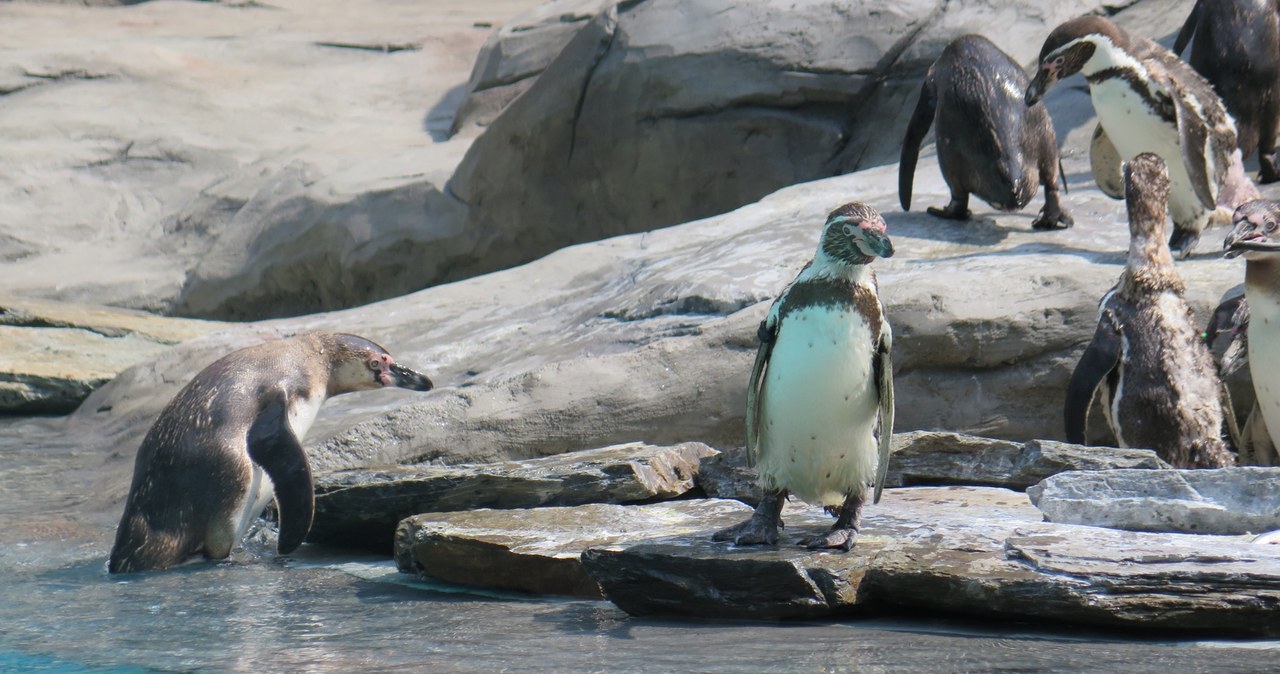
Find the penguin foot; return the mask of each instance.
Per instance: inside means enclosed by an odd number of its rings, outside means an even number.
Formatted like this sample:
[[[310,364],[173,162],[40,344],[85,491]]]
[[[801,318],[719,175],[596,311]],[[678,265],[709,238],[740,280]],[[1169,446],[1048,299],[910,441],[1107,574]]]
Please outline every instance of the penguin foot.
[[[826,549],[847,552],[852,549],[858,535],[857,529],[837,526],[829,530],[826,534],[801,541],[802,545],[812,550],[822,550]]]
[[[1277,170],[1275,153],[1259,152],[1259,159],[1260,169],[1258,177],[1259,184],[1267,184],[1280,182],[1280,171]]]
[[[1042,231],[1051,230],[1068,229],[1074,226],[1073,218],[1065,211],[1060,210],[1050,211],[1047,207],[1041,211],[1036,219],[1032,223],[1033,229]]]
[[[1190,229],[1181,227],[1175,224],[1173,233],[1170,239],[1169,244],[1170,251],[1174,259],[1179,260],[1186,259],[1199,241],[1200,234]]]
[[[926,208],[928,213],[940,218],[956,220],[969,220],[971,216],[971,212],[964,206],[953,201],[944,208],[931,207]]]
[[[768,521],[764,518],[753,515],[749,520],[716,532],[711,538],[716,541],[730,541],[736,546],[759,545],[776,546],[778,538],[778,521]]]

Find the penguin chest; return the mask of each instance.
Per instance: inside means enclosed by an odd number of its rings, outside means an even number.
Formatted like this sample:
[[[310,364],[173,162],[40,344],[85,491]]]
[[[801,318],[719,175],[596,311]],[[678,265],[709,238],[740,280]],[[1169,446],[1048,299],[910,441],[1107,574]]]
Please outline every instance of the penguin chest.
[[[1280,304],[1276,303],[1270,293],[1247,293],[1250,315],[1248,329],[1248,351],[1249,365],[1257,402],[1270,434],[1274,439],[1280,429]]]
[[[1145,151],[1159,155],[1166,162],[1170,183],[1169,206],[1170,215],[1176,223],[1185,224],[1207,215],[1191,183],[1177,129],[1176,122],[1162,117],[1148,100],[1122,78],[1114,77],[1090,84],[1091,99],[1100,122],[1124,162]],[[1150,92],[1150,96],[1164,96],[1164,92]],[[1210,191],[1216,195],[1217,185],[1210,185]]]
[[[785,488],[806,501],[826,505],[841,504],[848,495],[862,492],[874,476],[877,460],[874,432],[877,419],[879,398],[874,369],[876,350],[872,329],[866,318],[852,307],[813,306],[789,313],[780,325],[762,387],[758,470],[762,483],[768,488]]]

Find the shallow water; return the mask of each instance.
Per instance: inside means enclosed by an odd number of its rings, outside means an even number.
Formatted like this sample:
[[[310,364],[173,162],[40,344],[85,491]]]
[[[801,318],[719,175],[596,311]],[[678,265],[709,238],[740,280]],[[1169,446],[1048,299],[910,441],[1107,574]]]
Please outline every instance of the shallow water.
[[[553,599],[469,591],[454,586],[427,584],[395,571],[391,561],[307,545],[288,560],[261,559],[239,552],[231,562],[191,564],[166,572],[109,577],[104,566],[119,502],[91,492],[103,459],[77,451],[56,426],[29,425],[0,420],[0,613],[0,672],[146,672],[157,671],[238,672],[515,671],[524,672],[605,671],[800,672],[1030,671],[1220,672],[1269,670],[1280,649],[1276,642],[1158,642],[1117,634],[1038,629],[1031,626],[914,616],[889,619],[806,622],[697,622],[630,618],[607,602]]]

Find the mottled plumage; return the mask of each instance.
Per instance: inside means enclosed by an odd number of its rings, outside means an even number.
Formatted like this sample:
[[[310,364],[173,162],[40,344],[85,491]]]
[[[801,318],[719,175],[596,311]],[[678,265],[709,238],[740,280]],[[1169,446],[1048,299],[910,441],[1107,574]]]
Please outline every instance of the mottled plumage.
[[[260,344],[233,352],[205,368],[168,403],[144,438],[136,456],[133,480],[108,566],[111,573],[164,569],[202,552],[209,559],[224,559],[274,496],[280,515],[279,552],[285,555],[298,547],[310,528],[314,510],[314,496],[309,465],[301,441],[326,398],[348,392],[392,386],[425,391],[433,386],[427,377],[397,365],[384,349],[364,338],[346,334],[315,333]]]
[[[1222,438],[1227,419],[1226,392],[1209,351],[1192,321],[1192,314],[1183,297],[1184,288],[1165,241],[1165,202],[1169,188],[1163,159],[1145,152],[1126,163],[1125,180],[1131,239],[1126,266],[1117,284],[1101,299],[1096,333],[1073,373],[1066,394],[1064,420],[1067,440],[1078,443],[1086,441],[1085,421],[1096,392],[1101,389],[1104,413],[1120,447],[1150,448],[1175,467],[1223,467],[1235,463]]]
[[[814,258],[776,300],[758,331],[761,341],[747,390],[747,447],[765,495],[751,520],[717,533],[715,538],[742,544],[775,544],[782,504],[788,493],[840,512],[832,531],[808,542],[811,547],[849,550],[855,540],[866,492],[874,484],[874,499],[878,501],[884,480],[893,421],[891,331],[878,296],[875,276],[868,265],[875,257],[890,257],[894,252],[881,215],[866,205],[852,202],[829,214]]]

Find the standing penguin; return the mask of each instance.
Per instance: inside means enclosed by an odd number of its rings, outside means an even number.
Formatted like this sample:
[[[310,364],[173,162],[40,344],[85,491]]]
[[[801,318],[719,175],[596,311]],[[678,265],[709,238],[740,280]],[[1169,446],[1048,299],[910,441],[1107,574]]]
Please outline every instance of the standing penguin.
[[[1038,72],[1028,88],[1025,101],[1028,106],[1036,104],[1056,81],[1081,71],[1085,76],[1099,124],[1091,146],[1094,175],[1105,192],[1117,197],[1119,171],[1118,163],[1145,151],[1156,154],[1166,162],[1170,184],[1168,207],[1175,226],[1168,246],[1179,259],[1188,256],[1212,218],[1225,222],[1236,205],[1258,197],[1257,189],[1244,173],[1234,124],[1212,87],[1197,72],[1170,52],[1144,36],[1132,36],[1103,17],[1089,15],[1067,21],[1053,30],[1042,46]]]
[[[1249,309],[1242,287],[1237,295],[1231,290],[1213,313],[1204,334],[1206,344],[1212,349],[1218,337],[1225,335],[1228,341],[1218,362],[1219,375],[1224,381],[1248,362],[1248,337]],[[1253,466],[1271,466],[1280,465],[1280,460],[1265,424],[1256,398],[1244,426],[1234,432],[1239,464]]]
[[[1189,62],[1213,87],[1236,122],[1239,147],[1246,158],[1257,150],[1260,168],[1259,180],[1265,184],[1280,181],[1276,163],[1276,138],[1280,117],[1280,5],[1277,0],[1197,0],[1176,39],[1173,52],[1180,55],[1190,41],[1192,47]]]
[[[1101,299],[1096,333],[1072,374],[1067,390],[1064,414],[1067,441],[1079,444],[1085,443],[1085,421],[1096,391],[1101,387],[1104,415],[1120,447],[1151,448],[1173,466],[1181,468],[1208,468],[1234,465],[1234,461],[1221,437],[1226,423],[1226,390],[1217,373],[1213,358],[1192,321],[1192,314],[1183,297],[1184,287],[1165,242],[1166,202],[1170,188],[1163,160],[1151,153],[1142,153],[1126,163],[1124,179],[1131,240],[1125,269],[1116,285]]]
[[[1058,191],[1059,161],[1056,137],[1051,120],[1043,105],[1027,107],[1023,101],[1029,80],[1020,65],[983,36],[969,34],[953,39],[927,73],[902,146],[899,174],[899,197],[904,212],[910,210],[914,173],[922,141],[936,118],[937,124],[936,144],[940,168],[951,191],[951,202],[944,208],[929,207],[927,212],[939,217],[960,220],[969,219],[968,199],[971,192],[1001,211],[1020,211],[1035,195],[1038,181],[1045,188],[1045,206],[1031,225],[1036,229],[1069,228],[1074,222],[1060,204]]]
[[[894,413],[891,354],[892,335],[869,263],[877,257],[892,257],[893,249],[883,218],[870,206],[855,202],[841,206],[828,216],[814,257],[774,303],[758,331],[761,342],[747,391],[747,448],[756,468],[764,496],[750,520],[715,533],[714,540],[729,540],[739,545],[776,544],[783,502],[789,493],[838,513],[838,519],[829,532],[805,543],[811,548],[851,549],[855,541],[868,488],[874,483],[874,501],[879,501],[887,468]]]
[[[1243,256],[1246,262],[1245,293],[1248,310],[1247,335],[1247,357],[1256,398],[1257,410],[1269,434],[1271,449],[1280,444],[1280,435],[1269,429],[1280,429],[1280,377],[1276,374],[1280,365],[1280,231],[1280,204],[1267,200],[1256,200],[1238,207],[1233,217],[1233,229],[1224,242],[1227,258]],[[1268,462],[1274,460],[1274,454],[1266,454]]]
[[[274,495],[280,515],[279,553],[286,554],[299,547],[310,528],[314,511],[314,494],[309,465],[301,441],[328,396],[392,386],[421,391],[433,388],[428,377],[397,365],[383,348],[364,338],[348,334],[314,333],[264,343],[236,351],[207,366],[168,403],[144,438],[136,457],[133,479],[108,566],[110,573],[165,569],[201,552],[208,559],[225,559]]]

